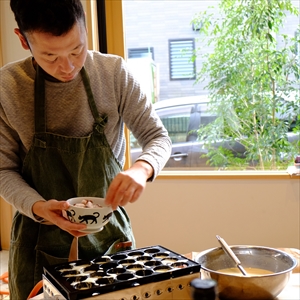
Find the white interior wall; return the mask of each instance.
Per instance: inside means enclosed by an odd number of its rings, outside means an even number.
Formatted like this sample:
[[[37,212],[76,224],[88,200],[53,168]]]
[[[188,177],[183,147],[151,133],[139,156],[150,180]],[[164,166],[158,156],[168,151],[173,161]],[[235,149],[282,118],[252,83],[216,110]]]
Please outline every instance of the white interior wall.
[[[300,180],[254,180],[231,180],[227,179],[221,180],[168,180],[160,179],[148,184],[146,190],[142,196],[136,203],[127,205],[126,208],[131,218],[138,247],[159,244],[180,253],[186,253],[192,251],[201,251],[219,245],[215,236],[220,235],[230,244],[248,244],[275,247],[285,247],[300,248]]]
[[[17,26],[15,21],[14,16],[10,8],[10,1],[0,1],[0,30],[2,46],[1,52],[3,65],[9,62],[15,61],[16,60],[21,59],[30,55],[30,52],[23,49],[17,36],[14,32],[14,30]]]

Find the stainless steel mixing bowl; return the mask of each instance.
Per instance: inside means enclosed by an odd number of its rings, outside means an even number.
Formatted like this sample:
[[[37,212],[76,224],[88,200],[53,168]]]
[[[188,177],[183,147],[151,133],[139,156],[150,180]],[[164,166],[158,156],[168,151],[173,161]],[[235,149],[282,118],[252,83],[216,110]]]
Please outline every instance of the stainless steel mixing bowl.
[[[243,268],[255,268],[269,270],[270,274],[255,276],[244,276],[241,274],[233,275],[219,272],[219,270],[235,267],[234,263],[224,251],[221,247],[207,250],[198,254],[195,260],[201,265],[201,278],[213,278],[218,282],[219,299],[244,300],[259,300],[274,299],[284,288],[287,284],[293,269],[296,267],[297,263],[296,259],[287,253],[273,248],[258,246],[253,246],[237,245],[230,247],[242,263]]]

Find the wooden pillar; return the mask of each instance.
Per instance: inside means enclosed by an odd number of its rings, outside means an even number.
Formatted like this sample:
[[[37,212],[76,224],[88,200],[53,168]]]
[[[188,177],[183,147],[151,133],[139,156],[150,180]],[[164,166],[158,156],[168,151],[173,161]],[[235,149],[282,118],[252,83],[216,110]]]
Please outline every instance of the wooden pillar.
[[[9,249],[10,241],[10,235],[12,220],[12,212],[13,214],[12,206],[5,201],[0,197],[0,245],[2,250],[7,250]]]

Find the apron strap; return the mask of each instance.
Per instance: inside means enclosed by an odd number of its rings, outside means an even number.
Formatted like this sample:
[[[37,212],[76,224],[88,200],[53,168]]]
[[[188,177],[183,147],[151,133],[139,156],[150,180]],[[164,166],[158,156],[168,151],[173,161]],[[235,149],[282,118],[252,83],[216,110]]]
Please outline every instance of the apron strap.
[[[35,132],[46,132],[46,128],[45,107],[45,80],[42,74],[41,69],[38,65],[36,65],[36,69],[35,88],[34,100],[35,110]]]
[[[68,261],[74,261],[79,259],[78,250],[78,238],[76,237],[74,237],[72,242],[71,245],[69,255]]]
[[[82,78],[86,91],[90,108],[94,118],[95,122],[99,124],[104,124],[106,123],[104,119],[101,117],[100,116],[98,112],[94,98],[91,88],[90,81],[87,73],[84,67],[83,66],[80,72],[82,77]]]

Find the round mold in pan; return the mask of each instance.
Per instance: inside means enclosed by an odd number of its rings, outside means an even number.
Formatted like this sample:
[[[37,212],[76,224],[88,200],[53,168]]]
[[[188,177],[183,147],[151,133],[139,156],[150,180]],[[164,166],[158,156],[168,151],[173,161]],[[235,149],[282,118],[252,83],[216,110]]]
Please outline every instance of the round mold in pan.
[[[170,254],[163,252],[159,252],[154,254],[153,253],[153,258],[160,259],[164,259],[170,256],[168,255]]]
[[[136,271],[135,275],[139,277],[143,277],[152,275],[153,273],[154,272],[150,269],[146,269],[144,270],[140,270]]]
[[[126,259],[119,261],[119,264],[126,267],[127,266],[135,263],[137,261],[134,259]]]
[[[105,270],[106,271],[109,269],[116,268],[118,265],[118,263],[110,261],[111,262],[107,262],[101,265],[101,268]]]
[[[152,254],[160,252],[160,249],[156,248],[150,248],[143,251],[146,253],[151,254]]]
[[[170,265],[178,261],[178,258],[176,257],[167,257],[169,258],[165,258],[160,261],[164,264],[169,265]]]
[[[158,266],[153,269],[154,271],[154,272],[158,273],[162,273],[167,272],[173,269],[169,266],[167,265],[161,265],[159,266]]]
[[[143,265],[139,264],[135,263],[137,264],[132,264],[128,266],[127,267],[126,269],[131,272],[136,272],[136,271],[145,269]]]
[[[143,264],[147,267],[153,267],[157,266],[162,265],[162,262],[157,260],[152,260],[147,262],[146,262]]]
[[[107,276],[106,272],[102,270],[95,272],[90,274],[90,277],[93,278],[102,278],[106,276]]]
[[[66,264],[61,264],[53,268],[57,271],[60,272],[68,270],[72,270],[74,266],[74,263],[64,263]]]
[[[100,265],[98,264],[93,264],[89,266],[81,269],[80,271],[83,273],[86,273],[84,274],[88,273],[90,274],[95,272],[99,270],[100,269]]]
[[[74,287],[76,290],[87,290],[92,288],[96,286],[93,282],[82,282],[75,284]]]
[[[176,263],[172,263],[170,266],[173,268],[179,269],[183,269],[187,267],[188,267],[188,263],[184,262],[174,262]]]
[[[99,257],[92,260],[92,261],[94,264],[98,264],[102,265],[103,264],[111,261],[111,258],[108,256],[102,256],[104,257]]]
[[[125,254],[115,254],[111,256],[111,260],[113,260],[118,261],[123,260],[127,258],[127,255]]]
[[[115,267],[117,268],[112,268],[107,270],[107,274],[110,275],[118,275],[126,272],[126,269],[125,268]]]
[[[151,260],[152,258],[153,257],[149,256],[144,255],[136,258],[137,262],[146,262]]]
[[[102,277],[104,278],[100,278],[96,280],[96,284],[97,284],[101,286],[111,284],[115,282],[115,279],[112,277]]]
[[[135,258],[139,257],[144,255],[144,252],[142,251],[131,251],[133,252],[129,252],[128,255],[129,256]]]
[[[74,263],[73,268],[73,269],[77,270],[81,270],[82,269],[90,266],[91,264],[91,262],[90,261],[86,261],[82,260],[83,261],[78,261]]]
[[[120,274],[116,277],[118,281],[125,281],[130,280],[136,278],[136,276],[132,273],[122,273],[124,274]]]
[[[77,270],[71,270],[67,271],[61,272],[61,276],[64,277],[69,277],[76,276],[80,275],[80,272]]]
[[[69,284],[81,282],[87,279],[89,277],[86,275],[78,275],[80,276],[75,276],[67,278],[67,282],[71,283]]]

